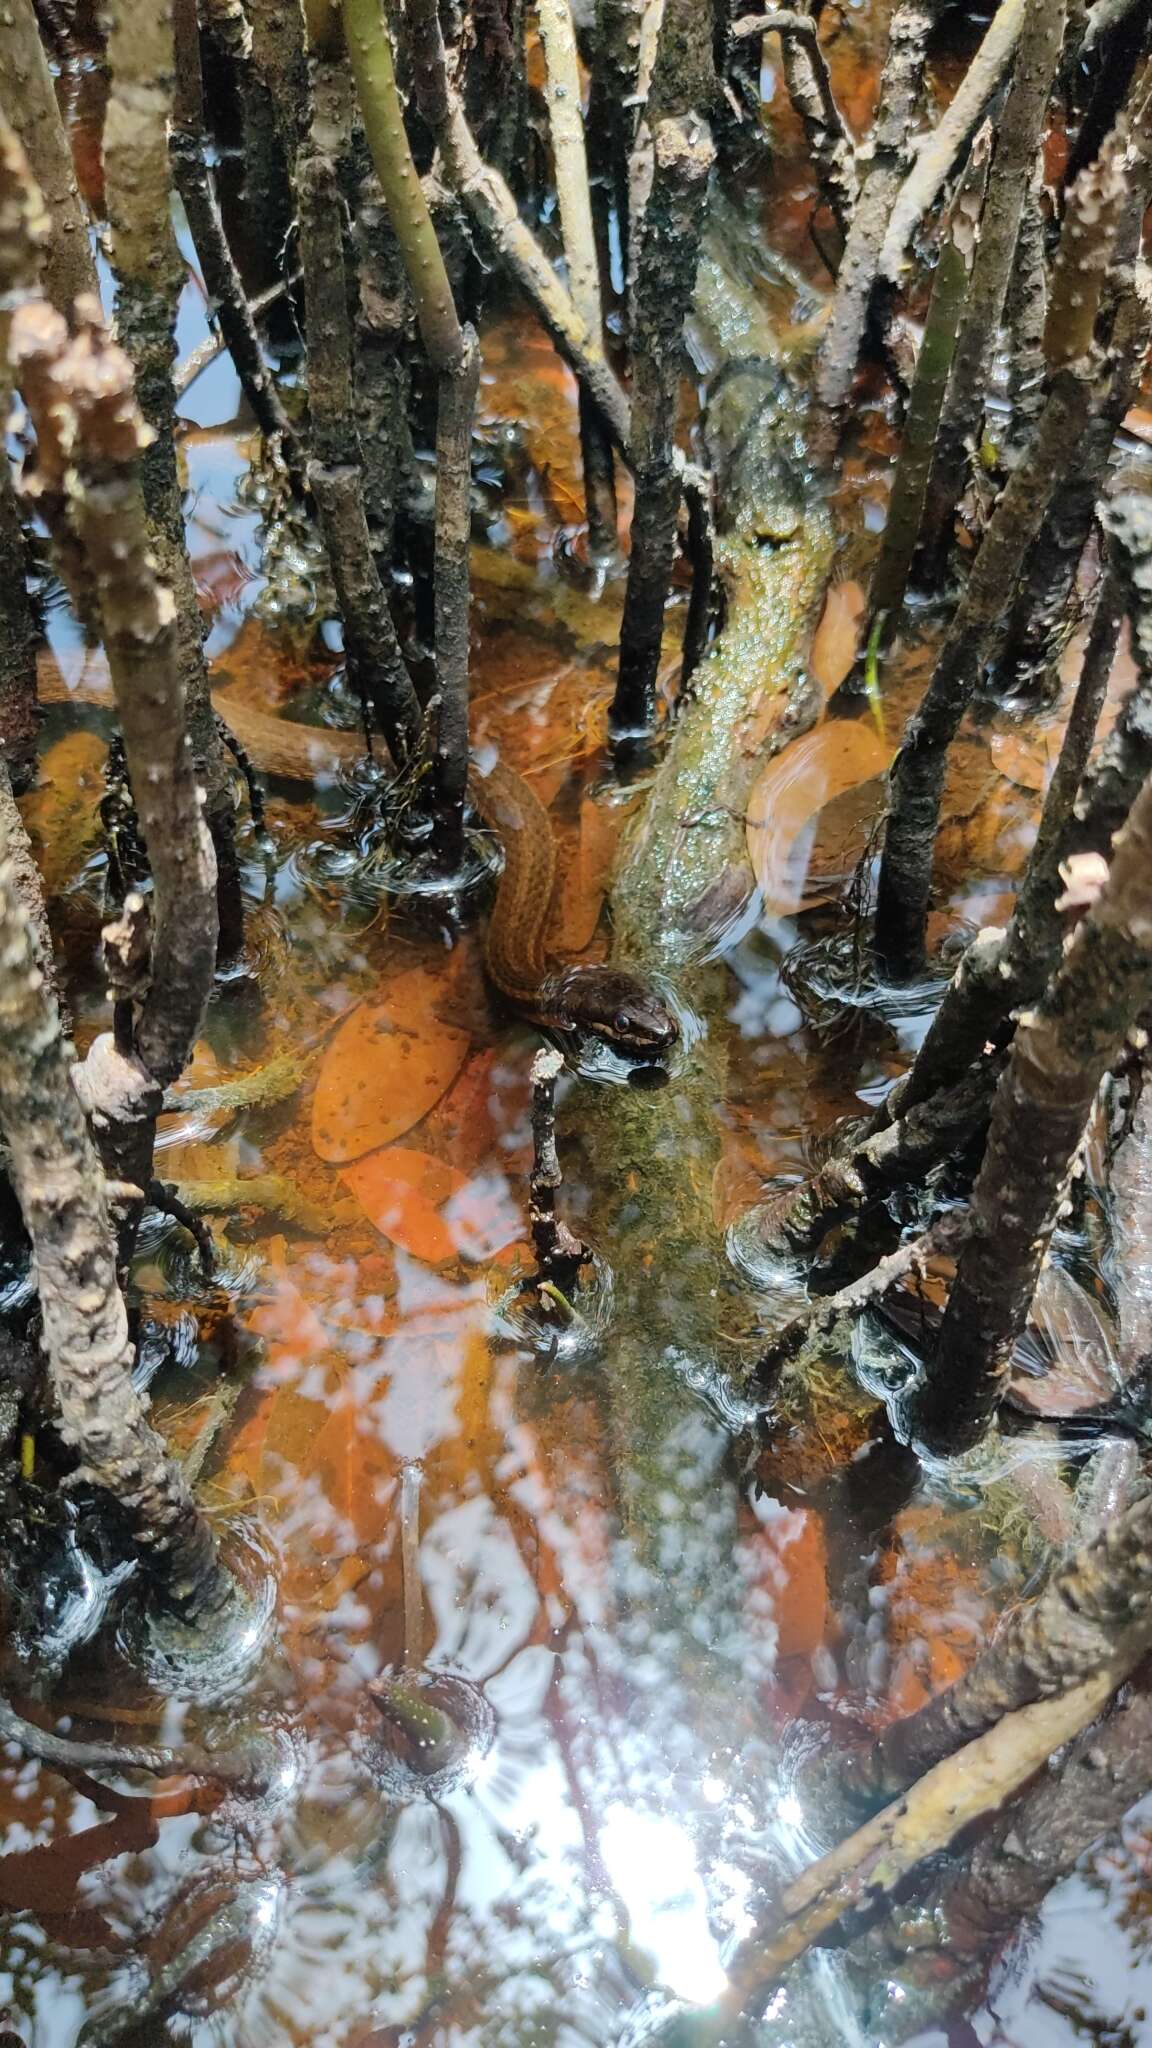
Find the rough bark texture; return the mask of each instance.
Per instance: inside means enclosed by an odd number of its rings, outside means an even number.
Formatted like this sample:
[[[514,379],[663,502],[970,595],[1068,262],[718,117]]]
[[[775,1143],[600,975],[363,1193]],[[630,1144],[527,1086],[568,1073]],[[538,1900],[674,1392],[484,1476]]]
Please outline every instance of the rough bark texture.
[[[396,82],[390,33],[377,0],[344,0],[342,8],[350,61],[370,152],[402,254],[425,348],[438,377],[458,369],[466,350],[443,257],[408,141]]]
[[[471,448],[480,373],[480,350],[475,330],[468,324],[463,330],[465,353],[460,362],[441,376],[438,389],[435,539],[435,656],[439,707],[433,769],[441,856],[452,871],[463,857],[464,810],[469,752],[470,594],[469,555],[471,528]]]
[[[630,224],[628,214],[628,163],[636,128],[635,100],[645,6],[644,0],[597,0],[595,33],[590,54],[592,70],[587,130],[593,172],[617,221],[624,275],[628,272]],[[606,247],[608,238],[606,222],[600,236]]]
[[[1018,1026],[1007,1071],[998,1090],[985,1157],[973,1196],[973,1232],[961,1258],[938,1346],[911,1404],[909,1423],[928,1448],[942,1452],[964,1449],[978,1440],[997,1405],[1010,1371],[1012,1349],[1023,1327],[1065,1179],[1100,1081],[1152,994],[1152,782],[1142,789],[1116,845],[1107,885],[1079,927],[1044,999]]]
[[[945,228],[940,249],[886,517],[883,544],[872,578],[869,601],[873,617],[884,614],[891,625],[899,614],[921,530],[930,475],[938,459],[938,431],[964,307],[986,173],[986,151],[960,191]]]
[[[125,1304],[117,1281],[115,1247],[100,1166],[71,1080],[57,1012],[49,996],[10,862],[0,857],[0,1110],[12,1179],[32,1243],[45,1346],[66,1441],[74,1445],[90,1481],[112,1494],[131,1518],[163,1601],[189,1621],[220,1613],[230,1599],[230,1583],[217,1562],[212,1534],[151,1426],[130,1377],[133,1354]]]
[[[1016,48],[1028,10],[1028,0],[1002,0],[952,101],[934,130],[922,145],[893,205],[884,238],[879,267],[882,275],[894,284],[902,275],[907,247],[923,216],[928,212],[963,153]]]
[[[880,83],[878,104],[867,148],[868,162],[839,269],[836,295],[818,360],[817,387],[822,404],[834,413],[842,406],[851,388],[878,274],[880,255],[891,214],[914,148],[914,124],[923,89],[925,48],[934,18],[934,7],[925,0],[903,0],[892,17],[888,49]]]
[[[342,619],[350,677],[364,701],[370,704],[397,767],[403,764],[420,742],[421,710],[403,658],[372,549],[363,496],[363,476],[353,403],[351,337],[344,256],[344,213],[332,164],[312,138],[299,159],[297,183],[308,339],[309,393],[314,452],[308,475],[321,520]]]
[[[865,1273],[794,1317],[775,1335],[757,1363],[757,1376],[771,1384],[784,1365],[804,1352],[809,1345],[829,1336],[840,1322],[849,1323],[900,1281],[911,1275],[923,1276],[929,1260],[938,1253],[952,1251],[959,1245],[968,1225],[964,1214],[950,1211],[927,1231],[897,1247]]]
[[[1119,1681],[1111,1666],[1058,1698],[1040,1701],[1011,1715],[917,1781],[898,1799],[786,1886],[780,1901],[783,1918],[742,1941],[728,1968],[729,1986],[719,2007],[724,2019],[759,2010],[780,1973],[848,1912],[865,1908],[893,1892],[921,1862],[949,1846],[962,1830],[1009,1799],[1056,1750],[1096,1718]]]
[[[591,1255],[557,1214],[556,1197],[563,1180],[556,1143],[556,1082],[563,1069],[563,1055],[553,1049],[536,1053],[532,1066],[531,1120],[534,1158],[531,1171],[529,1219],[537,1266],[537,1282],[548,1282],[568,1298],[578,1283],[579,1271]]]
[[[868,1937],[858,1951],[859,1969],[873,1989],[869,2016],[879,2038],[896,2042],[923,2026],[923,2008],[915,1993],[920,1986],[927,1993],[934,2024],[942,2025],[950,2013],[970,2012],[978,2004],[989,1966],[996,1953],[1086,1851],[1115,1831],[1152,1780],[1152,1677],[1146,1664],[1125,1696],[1113,1704],[1101,1724],[1089,1727],[1052,1761],[1038,1780],[984,1831],[960,1864],[940,1871],[929,1894],[920,1898],[915,1925],[932,1930],[929,1943],[909,1945],[906,1907]],[[909,2029],[908,2008],[920,2016]]]
[[[827,65],[820,45],[815,17],[802,13],[783,11],[740,18],[732,27],[737,39],[774,32],[781,37],[784,76],[793,106],[803,126],[822,197],[831,212],[842,237],[847,237],[859,195],[855,147],[833,96]]]
[[[878,1130],[868,1132],[836,1153],[815,1175],[781,1200],[758,1211],[761,1233],[769,1244],[787,1245],[794,1251],[813,1252],[834,1221],[901,1182],[915,1184],[977,1134],[986,1116],[996,1079],[996,1069],[990,1062],[974,1066],[957,1084],[913,1105]]]
[[[971,452],[979,444],[989,377],[997,348],[1031,170],[1042,138],[1065,25],[1067,0],[1038,0],[1025,19],[1003,115],[996,126],[995,149],[977,243],[970,288],[960,328],[926,496],[924,552],[939,572],[950,545],[955,508],[962,494]]]
[[[301,0],[244,0],[251,31],[253,59],[271,97],[289,170],[294,166],[297,152],[307,126],[308,104],[305,23]]]
[[[76,335],[70,339],[62,319],[41,302],[20,308],[12,324],[13,362],[37,435],[37,466],[28,484],[57,541],[57,557],[80,606],[100,621],[142,833],[147,843],[153,880],[151,975],[127,1053],[105,1037],[96,1040],[83,1067],[86,1100],[102,1124],[115,1177],[143,1190],[150,1179],[155,1120],[163,1090],[187,1064],[212,983],[218,930],[213,853],[203,818],[187,730],[173,601],[153,569],[140,472],[140,449],[146,432],[133,398],[131,364],[109,340],[94,305]]]
[[[1044,200],[1045,183],[1043,152],[1038,151],[1022,213],[1014,264],[1005,309],[1008,392],[1011,414],[1003,439],[1006,452],[1018,459],[1042,410],[1045,363],[1043,351],[1043,336],[1047,313],[1047,289]]]
[[[1107,852],[1146,773],[1152,772],[1152,748],[1124,746],[1139,691],[1132,693],[1121,714],[1116,742],[1110,742],[1109,759],[1123,758],[1126,767],[1105,785],[1106,801],[1091,805],[1083,823],[1076,820],[1073,808],[1090,753],[1118,643],[1124,610],[1117,579],[1106,574],[1098,597],[1078,685],[1027,868],[1007,932],[992,927],[978,934],[963,956],[909,1072],[890,1093],[876,1121],[880,1126],[955,1082],[990,1040],[1007,1037],[1012,1010],[1036,999],[1059,960],[1065,928],[1057,908],[1061,863],[1075,851]]]
[[[520,214],[514,198],[501,175],[482,160],[456,92],[448,82],[444,46],[434,0],[412,0],[409,19],[415,85],[422,112],[438,141],[445,173],[479,228],[532,303],[551,338],[596,403],[619,446],[627,453],[630,427],[628,401],[604,355],[600,338],[591,333]]]
[[[538,0],[537,17],[547,70],[546,99],[569,290],[576,310],[592,334],[603,337],[603,323],[598,260],[582,111],[582,87],[570,0]],[[616,512],[611,446],[602,423],[587,393],[580,393],[580,426],[589,544],[595,554],[611,553],[616,543]]]
[[[195,0],[174,0],[176,88],[170,146],[173,175],[188,223],[212,311],[259,427],[283,462],[298,493],[304,490],[304,458],[294,429],[288,419],[263,354],[248,301],[227,240],[206,155],[198,24]]]
[[[1091,417],[1074,473],[1060,484],[1044,526],[1029,555],[1008,626],[1005,645],[997,665],[998,686],[1009,693],[1048,697],[1057,686],[1059,658],[1067,635],[1068,605],[1082,555],[1092,530],[1099,496],[1105,485],[1115,437],[1129,409],[1137,399],[1152,326],[1152,300],[1142,277],[1130,261],[1116,277],[1107,347],[1110,371],[1094,393]],[[1128,202],[1136,223],[1142,218],[1148,166],[1137,166]]]
[[[174,385],[175,321],[185,271],[170,225],[170,176],[167,135],[174,79],[173,28],[169,0],[125,0],[117,8],[107,51],[113,77],[104,136],[106,193],[118,279],[117,332],[134,365],[137,403],[155,437],[142,454],[141,475],[158,573],[174,597],[180,666],[192,745],[207,794],[207,814],[217,852],[227,951],[237,950],[240,918],[231,781],[211,707],[201,619],[186,544],[176,454]]]
[[[1015,1610],[963,1677],[908,1718],[891,1724],[877,1739],[864,1766],[868,1791],[893,1797],[924,1772],[1017,1709],[1069,1690],[1106,1667],[1126,1662],[1130,1670],[1144,1653],[1152,1626],[1152,1494],[1145,1494],[1090,1542],[1061,1562],[1036,1600]]]
[[[887,971],[900,980],[914,975],[922,964],[934,849],[948,752],[973,695],[1003,619],[1028,546],[1038,532],[1059,478],[1072,468],[1087,417],[1091,388],[1089,381],[1066,370],[1054,381],[1040,426],[1027,453],[1000,496],[928,688],[906,732],[892,774],[891,801],[879,878],[875,928],[876,950]]]
[[[269,89],[253,58],[252,32],[241,0],[203,0],[198,11],[206,41],[232,81],[239,106],[243,145],[243,199],[255,249],[263,254],[264,283],[272,283],[282,275],[280,259],[292,222],[291,195],[286,156]]]
[[[657,121],[654,136],[655,163],[653,185],[646,214],[635,301],[634,369],[632,399],[632,452],[636,489],[628,580],[621,631],[619,672],[612,710],[613,729],[621,738],[647,733],[654,723],[656,681],[675,546],[676,523],[681,491],[674,437],[683,354],[683,330],[694,287],[713,150],[708,126],[693,117]]]
[[[0,76],[4,84],[5,112],[23,143],[34,180],[41,191],[51,219],[52,233],[45,256],[45,291],[52,304],[67,315],[76,297],[99,290],[89,238],[88,220],[77,186],[69,142],[64,129],[31,0],[8,0],[0,13]]]
[[[27,588],[24,541],[19,511],[6,452],[0,452],[0,751],[14,790],[21,792],[33,777],[38,726],[36,662],[37,629]],[[0,113],[0,420],[6,428],[11,398],[8,344],[11,314],[23,299],[40,295],[44,256],[51,243],[52,225],[19,138]]]

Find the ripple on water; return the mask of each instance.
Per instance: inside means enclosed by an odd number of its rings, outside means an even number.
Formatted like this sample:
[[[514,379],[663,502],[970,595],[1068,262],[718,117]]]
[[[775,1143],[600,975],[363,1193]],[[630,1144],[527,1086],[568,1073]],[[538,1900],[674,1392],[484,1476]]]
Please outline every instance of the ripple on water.
[[[403,1804],[419,1799],[436,1800],[472,1781],[495,1740],[496,1718],[488,1699],[475,1683],[455,1673],[426,1668],[386,1673],[369,1688],[371,1697],[358,1718],[354,1746],[377,1786],[391,1800]]]

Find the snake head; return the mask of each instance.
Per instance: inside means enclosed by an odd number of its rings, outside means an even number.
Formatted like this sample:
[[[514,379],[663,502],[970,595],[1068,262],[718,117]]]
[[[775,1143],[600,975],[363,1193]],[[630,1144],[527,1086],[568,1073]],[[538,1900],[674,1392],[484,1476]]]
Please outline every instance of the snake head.
[[[606,965],[593,964],[574,967],[561,978],[562,1007],[574,1030],[598,1037],[614,1052],[626,1059],[650,1060],[671,1050],[680,1037],[678,1021],[660,991],[650,982],[631,972]]]

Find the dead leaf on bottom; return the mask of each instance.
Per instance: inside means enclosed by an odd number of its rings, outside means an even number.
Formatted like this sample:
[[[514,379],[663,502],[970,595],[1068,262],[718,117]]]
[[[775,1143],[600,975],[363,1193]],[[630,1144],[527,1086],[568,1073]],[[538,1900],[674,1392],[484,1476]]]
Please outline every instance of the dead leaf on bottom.
[[[327,1050],[319,1072],[312,1108],[312,1136],[315,1152],[325,1162],[343,1165],[393,1142],[420,1121],[453,1083],[469,1049],[468,1033],[443,1019],[438,1010],[446,998],[443,978],[422,967],[412,967],[395,976],[380,999],[360,1005],[343,1021]]]

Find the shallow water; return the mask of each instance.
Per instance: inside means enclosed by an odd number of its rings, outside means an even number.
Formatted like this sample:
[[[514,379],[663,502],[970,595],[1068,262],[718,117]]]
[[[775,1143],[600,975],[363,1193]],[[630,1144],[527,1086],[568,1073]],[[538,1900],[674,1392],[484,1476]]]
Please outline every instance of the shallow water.
[[[801,1765],[845,1709],[878,1725],[954,1678],[1049,1553],[1015,1473],[1019,1445],[962,1477],[918,1472],[843,1359],[764,1406],[747,1374],[761,1339],[796,1303],[799,1278],[728,1257],[746,1205],[804,1172],[819,1133],[888,1086],[924,1030],[934,991],[898,1007],[855,985],[840,884],[866,841],[870,807],[820,819],[821,805],[875,779],[877,742],[860,740],[859,763],[797,795],[793,773],[774,907],[685,997],[702,1025],[664,1092],[646,1099],[583,1073],[561,1087],[562,1211],[597,1252],[594,1286],[550,1342],[532,1327],[515,1283],[527,1266],[528,1080],[534,1037],[486,994],[474,918],[387,888],[364,786],[271,791],[266,835],[244,838],[249,956],[221,981],[186,1089],[201,1090],[291,1051],[300,1083],[282,1102],[233,1114],[195,1104],[165,1120],[160,1171],[176,1182],[277,1177],[274,1187],[212,1214],[220,1272],[205,1286],[179,1230],[150,1227],[135,1277],[154,1315],[196,1314],[200,1357],[156,1381],[156,1417],[182,1451],[212,1430],[201,1487],[230,1556],[274,1617],[260,1652],[174,1691],[129,1628],[71,1656],[49,1695],[75,1732],[169,1741],[276,1730],[282,1768],[265,1798],[161,1788],[106,1796],[14,1758],[0,1772],[0,2004],[36,2048],[115,2040],[357,2048],[562,2048],[649,2039],[670,1998],[703,2003],[722,1986],[724,1958],[779,1881],[828,1846],[844,1817],[808,1806]],[[579,506],[573,386],[524,316],[505,308],[486,329],[474,612],[476,737],[517,763],[551,807],[566,877],[559,931],[571,951],[603,946],[602,896],[627,803],[607,774],[603,745],[622,583],[591,592],[567,561]],[[221,362],[185,398],[189,530],[217,680],[258,704],[352,723],[309,534],[282,522],[251,462],[231,370]],[[1092,2011],[1152,2042],[1143,1893],[1149,1844],[1136,1829],[1056,1892],[959,2042],[1071,2043]],[[984,920],[1003,903],[1026,846],[1050,749],[993,722],[963,740],[942,856],[947,921]],[[30,824],[52,857],[53,916],[70,964],[80,1040],[107,1022],[92,967],[104,861],[92,815],[103,713],[51,713]],[[763,2043],[878,2042],[833,1951],[795,1968],[753,2035]],[[98,692],[102,670],[56,607],[51,648],[67,679]],[[428,1700],[456,1724],[433,1772],[413,1730]],[[854,473],[858,504],[881,492],[877,456]],[[10,1660],[7,1692],[24,1705],[34,1678]],[[191,286],[181,344],[203,332]]]

